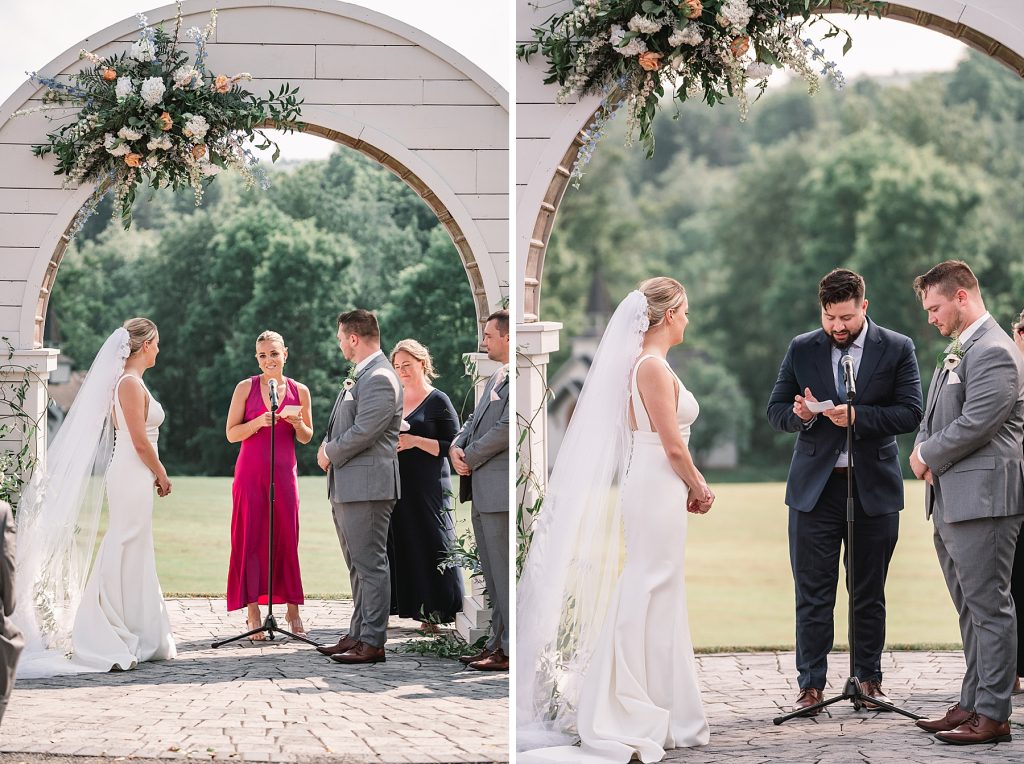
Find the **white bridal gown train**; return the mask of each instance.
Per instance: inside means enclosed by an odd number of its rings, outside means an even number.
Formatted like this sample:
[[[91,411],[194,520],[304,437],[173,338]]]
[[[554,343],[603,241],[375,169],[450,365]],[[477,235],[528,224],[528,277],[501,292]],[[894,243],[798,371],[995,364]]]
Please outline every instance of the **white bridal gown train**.
[[[657,432],[653,431],[637,388],[636,377],[640,364],[658,356],[644,355],[637,362],[632,375],[631,394],[638,429],[633,432],[630,461],[620,490],[626,552],[625,561],[596,649],[582,680],[577,716],[580,747],[563,746],[519,752],[516,760],[521,764],[540,762],[589,762],[605,764],[628,762],[635,754],[645,763],[661,761],[667,749],[707,745],[709,730],[701,700],[688,621],[684,573],[688,488],[671,467]],[[678,378],[677,421],[685,442],[689,443],[690,427],[700,411],[696,400]]]
[[[127,375],[119,380],[114,395],[114,409],[118,428],[112,458],[106,476],[109,523],[84,591],[73,629],[73,663],[103,671],[132,669],[138,662],[175,658],[176,649],[156,569],[152,527],[154,496],[154,476],[136,453],[130,434],[124,427],[125,420],[117,391]],[[155,450],[158,446],[159,428],[165,418],[163,408],[146,389],[149,404],[146,422],[147,436]]]

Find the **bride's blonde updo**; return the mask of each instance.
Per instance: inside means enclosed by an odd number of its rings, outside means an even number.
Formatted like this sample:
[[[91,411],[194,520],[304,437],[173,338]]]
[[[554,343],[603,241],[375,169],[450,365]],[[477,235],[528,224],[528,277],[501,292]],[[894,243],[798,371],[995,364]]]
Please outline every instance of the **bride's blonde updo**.
[[[127,331],[129,335],[130,347],[130,353],[135,355],[142,347],[144,342],[154,339],[157,333],[157,328],[154,322],[149,319],[142,317],[135,317],[124,322],[123,326]]]
[[[672,278],[663,276],[648,279],[640,283],[637,288],[646,297],[648,304],[648,316],[651,328],[661,324],[668,311],[681,305],[685,296],[685,289],[680,282]]]
[[[256,346],[261,342],[271,342],[280,344],[283,348],[285,345],[284,340],[281,334],[275,331],[269,330],[265,330],[256,338]]]

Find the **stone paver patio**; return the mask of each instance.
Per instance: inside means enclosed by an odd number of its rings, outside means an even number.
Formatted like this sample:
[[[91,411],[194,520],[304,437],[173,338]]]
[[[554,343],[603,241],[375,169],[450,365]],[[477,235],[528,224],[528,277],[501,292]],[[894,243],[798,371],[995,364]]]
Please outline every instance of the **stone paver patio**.
[[[849,701],[838,702],[814,719],[792,719],[778,727],[771,720],[787,712],[798,691],[793,652],[711,655],[698,656],[703,696],[711,727],[711,743],[703,748],[671,751],[664,761],[692,764],[754,764],[786,762],[844,764],[867,762],[874,764],[936,764],[956,761],[996,764],[1024,762],[1024,695],[1014,699],[1015,719],[1010,719],[1014,741],[998,745],[958,747],[944,744],[914,726],[913,721],[895,713],[855,711]],[[884,688],[894,704],[920,716],[939,716],[957,699],[965,661],[961,652],[891,652],[883,655]],[[848,653],[834,653],[830,660],[829,686],[824,693],[827,699],[839,694],[849,671]]]
[[[144,664],[137,671],[19,682],[0,731],[0,762],[46,762],[157,758],[241,761],[356,762],[473,762],[508,761],[508,676],[466,671],[457,662],[400,652],[401,644],[418,637],[412,621],[393,621],[386,664],[346,668],[329,662],[301,643],[289,642],[268,647],[240,645],[211,650],[210,643],[242,631],[241,618],[224,614],[222,600],[190,599],[169,601],[180,653],[174,662]],[[815,719],[796,719],[776,727],[771,720],[782,713],[797,693],[792,653],[698,655],[704,699],[711,724],[712,742],[704,748],[670,751],[665,761],[698,764],[760,764],[768,762],[934,764],[957,761],[999,764],[1024,761],[1024,695],[1014,700],[1017,716],[1013,743],[959,748],[941,744],[899,715],[854,710],[849,702],[840,702]],[[964,657],[958,652],[893,652],[884,654],[885,686],[894,703],[925,716],[941,712],[957,698]],[[303,610],[307,628],[323,642],[333,641],[350,612],[350,602],[311,602]],[[848,670],[846,654],[833,654],[827,698],[839,692]]]
[[[205,759],[288,762],[326,758],[346,762],[499,762],[508,760],[508,675],[467,670],[457,661],[400,652],[402,644],[418,637],[413,621],[393,619],[386,663],[363,666],[339,666],[296,640],[265,647],[244,642],[211,650],[211,642],[244,632],[244,615],[224,613],[224,600],[178,599],[167,602],[180,653],[174,661],[146,663],[132,672],[83,675],[18,682],[0,731],[0,751],[80,756]],[[306,627],[318,641],[333,644],[351,612],[351,601],[309,601],[302,611]],[[283,627],[284,606],[275,612]]]

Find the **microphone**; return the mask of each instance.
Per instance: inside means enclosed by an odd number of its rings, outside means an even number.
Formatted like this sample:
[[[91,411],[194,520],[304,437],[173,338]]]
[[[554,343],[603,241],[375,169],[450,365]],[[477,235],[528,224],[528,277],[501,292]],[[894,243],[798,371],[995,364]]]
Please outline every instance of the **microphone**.
[[[842,356],[841,360],[846,391],[848,397],[856,395],[854,361],[850,353]]]
[[[269,382],[269,393],[271,408],[272,412],[278,410],[279,402],[277,388],[277,381],[272,378]]]

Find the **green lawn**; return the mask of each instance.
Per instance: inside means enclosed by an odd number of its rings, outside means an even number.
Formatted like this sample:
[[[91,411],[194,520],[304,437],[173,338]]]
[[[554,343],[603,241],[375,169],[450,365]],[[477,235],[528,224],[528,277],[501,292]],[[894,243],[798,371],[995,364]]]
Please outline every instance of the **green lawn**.
[[[230,551],[231,478],[173,477],[173,492],[167,499],[155,498],[154,527],[158,572],[163,590],[168,595],[195,593],[224,596]],[[346,598],[352,596],[326,493],[326,479],[318,476],[299,477],[300,505],[300,538],[299,551],[304,590],[308,598]],[[465,533],[469,526],[469,508],[460,506],[456,513],[456,533]]]
[[[690,623],[697,648],[740,646],[792,646],[794,629],[793,585],[788,561],[787,518],[783,483],[717,484],[718,499],[712,512],[703,517],[691,516],[687,558]],[[162,587],[167,594],[198,593],[223,596],[229,552],[231,503],[231,478],[174,478],[174,491],[168,499],[156,499],[155,530],[158,568]],[[960,643],[956,615],[943,583],[931,539],[931,524],[924,519],[922,483],[907,482],[907,508],[901,515],[900,539],[891,566],[888,582],[888,644],[953,645]],[[325,480],[320,477],[302,477],[300,481],[300,558],[306,596],[349,597],[349,586],[326,495]],[[837,615],[837,645],[846,642],[846,590],[841,586]],[[469,527],[468,506],[457,510],[457,532],[465,533]]]
[[[700,648],[732,646],[792,646],[794,642],[794,601],[787,540],[788,510],[784,503],[785,483],[716,484],[717,499],[713,510],[706,517],[690,516],[687,550],[687,575],[690,623],[695,645]],[[901,514],[900,536],[890,568],[887,586],[887,645],[960,645],[956,614],[941,575],[931,537],[932,522],[924,520],[923,482],[906,482],[906,508]],[[841,582],[836,615],[836,644],[846,644],[847,599]]]

